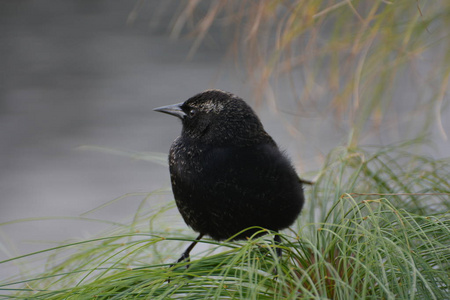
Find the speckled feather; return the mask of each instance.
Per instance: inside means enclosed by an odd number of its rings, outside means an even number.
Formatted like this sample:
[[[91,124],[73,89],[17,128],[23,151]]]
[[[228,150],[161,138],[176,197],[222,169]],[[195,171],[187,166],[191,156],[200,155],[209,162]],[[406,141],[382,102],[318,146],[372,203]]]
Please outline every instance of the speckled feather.
[[[196,231],[207,235],[217,240],[228,239],[247,227],[258,226],[277,231],[290,226],[299,215],[304,202],[302,185],[290,161],[265,131],[259,119],[250,107],[241,99],[232,94],[216,90],[209,90],[191,98],[180,106],[185,116],[181,117],[183,125],[182,134],[175,140],[170,149],[169,160],[172,187],[178,209],[186,223]],[[234,238],[241,239],[252,235],[255,231],[248,231]]]

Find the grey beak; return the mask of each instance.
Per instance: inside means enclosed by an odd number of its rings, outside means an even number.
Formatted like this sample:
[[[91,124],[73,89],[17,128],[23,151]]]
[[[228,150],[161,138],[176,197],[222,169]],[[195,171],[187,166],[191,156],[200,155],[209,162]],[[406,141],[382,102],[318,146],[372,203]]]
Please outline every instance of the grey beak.
[[[166,106],[159,107],[154,109],[154,111],[160,112],[175,116],[181,119],[183,119],[186,115],[184,111],[183,111],[181,107],[183,103],[177,103],[179,104],[175,104]]]

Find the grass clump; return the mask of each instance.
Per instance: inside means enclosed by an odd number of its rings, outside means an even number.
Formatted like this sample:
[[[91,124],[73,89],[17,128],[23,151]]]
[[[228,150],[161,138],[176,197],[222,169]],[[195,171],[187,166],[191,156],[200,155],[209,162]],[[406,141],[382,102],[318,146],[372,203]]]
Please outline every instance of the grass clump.
[[[242,242],[217,242],[207,239],[201,242],[207,249],[195,255],[192,261],[170,266],[188,242],[194,239],[192,232],[185,235],[179,232],[167,232],[162,224],[173,204],[147,210],[143,206],[129,226],[120,226],[96,238],[68,244],[0,262],[4,264],[45,254],[49,259],[49,266],[45,272],[28,277],[16,277],[0,284],[1,296],[18,299],[204,299],[444,299],[449,295],[450,247],[449,196],[448,176],[450,169],[448,160],[435,161],[428,158],[407,153],[404,149],[411,145],[398,145],[381,149],[338,148],[332,151],[314,186],[306,188],[307,200],[304,211],[293,229],[281,234],[283,258],[279,261],[269,235]]]

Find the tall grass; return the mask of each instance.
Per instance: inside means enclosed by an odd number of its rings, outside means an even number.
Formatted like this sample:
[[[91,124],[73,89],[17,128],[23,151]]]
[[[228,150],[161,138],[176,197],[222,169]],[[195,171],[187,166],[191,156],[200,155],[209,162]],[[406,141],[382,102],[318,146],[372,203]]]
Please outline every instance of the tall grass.
[[[194,239],[194,233],[166,232],[167,212],[173,209],[173,203],[149,210],[142,208],[128,226],[117,227],[97,237],[2,261],[0,265],[41,256],[48,257],[48,271],[29,277],[16,277],[0,284],[1,296],[17,299],[180,299],[299,299],[444,299],[449,295],[450,249],[450,187],[448,179],[450,160],[436,161],[426,157],[409,154],[406,150],[410,144],[380,148],[367,149],[339,147],[330,153],[326,164],[320,171],[316,185],[306,189],[307,203],[296,225],[281,234],[283,257],[278,260],[270,235],[241,242],[217,242],[207,239],[201,242],[210,246],[194,256],[187,270],[186,263],[170,266],[185,245]],[[149,194],[144,196],[144,202],[155,196]]]
[[[450,1],[401,0],[391,1],[377,0],[373,1],[353,0],[273,0],[265,1],[243,0],[219,0],[213,1],[187,0],[164,6],[173,17],[171,34],[175,37],[186,35],[194,38],[189,56],[193,56],[202,43],[219,40],[218,35],[233,36],[232,42],[225,38],[229,51],[236,59],[239,71],[245,65],[257,100],[266,99],[276,105],[277,90],[291,86],[292,96],[298,104],[298,114],[321,115],[320,111],[332,112],[336,117],[347,122],[354,132],[351,143],[356,146],[368,128],[379,128],[387,120],[394,123],[406,122],[406,126],[415,126],[418,132],[426,132],[432,126],[436,126],[442,138],[447,139],[449,132],[444,127],[441,115],[450,102],[446,94],[450,80]],[[393,109],[401,94],[407,92],[409,98],[401,113],[393,116]],[[174,4],[180,8],[172,12]]]

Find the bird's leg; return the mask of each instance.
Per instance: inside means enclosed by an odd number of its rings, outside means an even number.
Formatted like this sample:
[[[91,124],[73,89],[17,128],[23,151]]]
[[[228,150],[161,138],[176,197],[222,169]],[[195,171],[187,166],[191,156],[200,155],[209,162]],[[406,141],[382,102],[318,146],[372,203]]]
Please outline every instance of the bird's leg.
[[[205,235],[201,233],[196,239],[196,240],[192,242],[189,246],[183,253],[179,259],[178,258],[177,262],[171,265],[170,264],[170,268],[174,267],[176,264],[186,260],[187,261],[189,262],[190,260],[190,252],[201,239],[201,238]],[[171,279],[170,280],[170,276],[167,280],[168,283],[170,283]],[[186,265],[186,269],[189,268],[190,264]]]
[[[276,231],[276,233],[274,236],[274,243],[276,247],[275,249],[276,255],[279,261],[282,257],[282,250],[279,246],[281,245],[281,239],[278,233],[278,231]],[[273,275],[276,276],[277,276],[278,272],[277,268],[276,266],[273,270]]]
[[[196,240],[192,242],[189,246],[183,253],[176,263],[170,266],[172,267],[178,263],[179,263],[186,260],[187,261],[189,262],[190,260],[190,252],[201,239],[201,238],[205,235],[201,233],[196,239]],[[186,268],[189,268],[189,265],[187,265]]]
[[[281,239],[279,235],[277,234],[275,234],[274,237],[274,244],[277,246],[275,250],[276,252],[276,256],[277,254],[278,259],[281,259],[282,255],[282,250],[279,246],[281,243]]]

